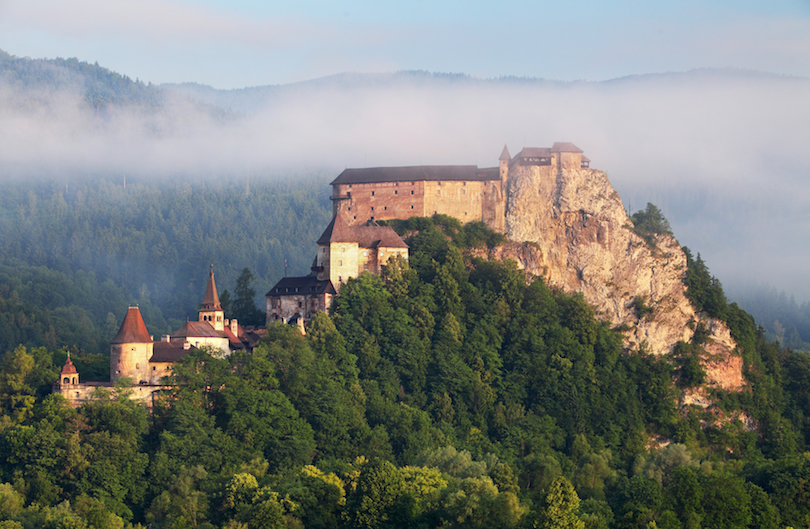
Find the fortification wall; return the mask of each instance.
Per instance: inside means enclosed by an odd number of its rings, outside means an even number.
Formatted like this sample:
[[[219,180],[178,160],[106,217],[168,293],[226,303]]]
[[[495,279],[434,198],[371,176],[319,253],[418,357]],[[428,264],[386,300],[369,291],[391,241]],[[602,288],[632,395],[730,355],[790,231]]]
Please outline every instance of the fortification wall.
[[[453,217],[464,223],[476,221],[482,221],[492,228],[504,232],[504,220],[505,203],[500,181],[434,181],[386,182],[355,184],[342,184],[334,186],[333,197],[342,199],[333,201],[334,214],[341,213],[349,225],[363,224],[370,219],[378,220],[405,219],[416,216],[431,216],[437,213]]]
[[[427,216],[438,213],[453,217],[464,223],[483,220],[483,207],[482,200],[485,182],[477,181],[427,181],[425,185],[425,204],[424,208]]]
[[[425,187],[425,181],[409,181],[407,182],[385,182],[361,184],[344,184],[334,186],[333,197],[351,197],[348,199],[334,202],[334,214],[338,209],[343,207],[345,218],[350,225],[361,224],[372,218],[378,220],[400,219],[425,215],[424,201]]]

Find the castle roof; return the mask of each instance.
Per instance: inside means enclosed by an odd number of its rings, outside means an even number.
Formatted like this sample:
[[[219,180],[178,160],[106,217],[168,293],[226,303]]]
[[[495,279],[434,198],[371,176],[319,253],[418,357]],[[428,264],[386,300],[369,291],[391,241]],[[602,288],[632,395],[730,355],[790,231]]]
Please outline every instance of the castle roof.
[[[225,332],[216,330],[212,325],[207,322],[186,321],[177,331],[171,334],[171,339],[202,338],[226,338]]]
[[[361,248],[376,248],[380,247],[391,248],[408,248],[408,246],[400,236],[389,226],[381,226],[372,222],[362,225],[349,226],[341,215],[335,215],[317,242],[318,245],[325,245],[340,242],[356,242]]]
[[[276,296],[300,294],[320,294],[325,293],[332,294],[336,294],[336,291],[330,280],[318,280],[315,275],[299,277],[285,277],[278,281],[274,287],[267,292],[266,296]]]
[[[147,330],[138,307],[129,307],[124,319],[118,332],[115,337],[111,340],[111,344],[136,343],[151,343],[152,339]]]
[[[214,279],[213,264],[212,264],[208,283],[202,304],[202,308],[208,310],[221,310],[221,306],[218,295]]]
[[[511,158],[507,146],[505,145],[503,150],[499,158],[499,161],[506,160],[504,161],[509,161]]]
[[[564,152],[569,153],[582,153],[584,152],[572,143],[568,142],[555,142],[550,150],[555,153],[560,153]]]
[[[546,148],[524,148],[513,158],[517,159],[524,158],[531,158],[550,157],[552,153],[552,149]]]
[[[154,343],[153,348],[153,354],[149,361],[151,363],[173,363],[179,361],[190,352],[190,349],[185,347],[185,343],[176,341],[174,342],[159,341]]]
[[[77,370],[72,362],[70,357],[70,353],[68,352],[66,361],[61,371],[61,375],[78,374]]]
[[[442,166],[421,166],[387,167],[352,169],[345,169],[330,185],[343,184],[416,181],[485,181],[493,179],[491,174],[480,171],[476,165],[446,165]]]

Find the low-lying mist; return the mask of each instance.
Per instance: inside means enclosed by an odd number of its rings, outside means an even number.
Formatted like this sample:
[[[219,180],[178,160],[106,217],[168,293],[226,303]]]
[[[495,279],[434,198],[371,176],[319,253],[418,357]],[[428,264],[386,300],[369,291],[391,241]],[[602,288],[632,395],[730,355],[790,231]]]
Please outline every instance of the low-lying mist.
[[[810,161],[805,153],[810,131],[810,80],[750,72],[702,70],[685,73],[641,76],[596,83],[563,83],[517,79],[486,80],[415,73],[384,75],[348,75],[292,85],[225,91],[182,85],[162,87],[160,106],[110,105],[102,109],[89,107],[79,85],[51,91],[0,83],[0,169],[4,178],[61,175],[64,171],[123,174],[162,179],[181,173],[201,178],[213,174],[247,175],[271,168],[275,171],[328,168],[336,174],[344,168],[389,165],[460,164],[494,166],[505,143],[513,156],[524,146],[549,146],[555,141],[571,141],[584,150],[594,168],[606,171],[628,209],[639,210],[650,200],[663,210],[680,242],[703,256],[712,271],[723,283],[740,291],[748,283],[768,282],[802,300],[810,299],[810,284],[806,272],[810,256],[809,235]]]

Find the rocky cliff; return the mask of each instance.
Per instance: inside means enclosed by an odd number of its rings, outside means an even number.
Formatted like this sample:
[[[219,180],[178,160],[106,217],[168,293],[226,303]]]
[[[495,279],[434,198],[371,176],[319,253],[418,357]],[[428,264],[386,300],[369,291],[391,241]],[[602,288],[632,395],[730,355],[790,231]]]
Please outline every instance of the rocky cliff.
[[[741,358],[732,354],[735,346],[728,329],[722,322],[697,315],[686,296],[683,280],[686,269],[686,257],[675,237],[660,234],[652,246],[635,233],[618,194],[613,188],[604,173],[593,169],[569,169],[559,172],[548,167],[521,166],[510,169],[507,197],[507,235],[512,242],[490,251],[490,258],[515,260],[519,266],[567,292],[581,292],[600,317],[615,326],[626,326],[625,343],[630,350],[644,349],[655,355],[669,354],[679,340],[688,341],[692,336],[695,323],[702,319],[712,334],[706,345],[707,355],[703,360],[708,383],[732,390],[744,386]],[[698,393],[685,396],[686,403],[707,404]],[[638,312],[636,305],[641,301],[651,310]]]

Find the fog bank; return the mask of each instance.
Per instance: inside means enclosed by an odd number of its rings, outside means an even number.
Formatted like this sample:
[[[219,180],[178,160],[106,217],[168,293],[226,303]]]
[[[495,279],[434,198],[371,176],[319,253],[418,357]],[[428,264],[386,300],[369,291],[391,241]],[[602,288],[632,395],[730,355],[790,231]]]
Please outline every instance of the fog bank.
[[[705,70],[685,73],[641,76],[597,83],[561,83],[514,79],[483,81],[460,76],[434,76],[429,74],[347,75],[305,83],[225,92],[186,85],[166,87],[161,107],[115,106],[100,112],[87,108],[78,89],[36,93],[0,84],[0,166],[4,175],[57,175],[64,170],[136,174],[162,179],[175,174],[244,174],[269,168],[330,167],[337,173],[344,168],[386,165],[459,164],[494,166],[505,143],[514,156],[523,146],[549,146],[555,141],[571,141],[584,150],[594,168],[605,171],[627,206],[637,211],[649,201],[656,203],[669,219],[679,241],[702,255],[712,270],[725,284],[739,288],[749,282],[769,282],[803,300],[810,299],[810,282],[807,278],[810,182],[810,161],[804,153],[810,130],[810,80],[741,71]]]

